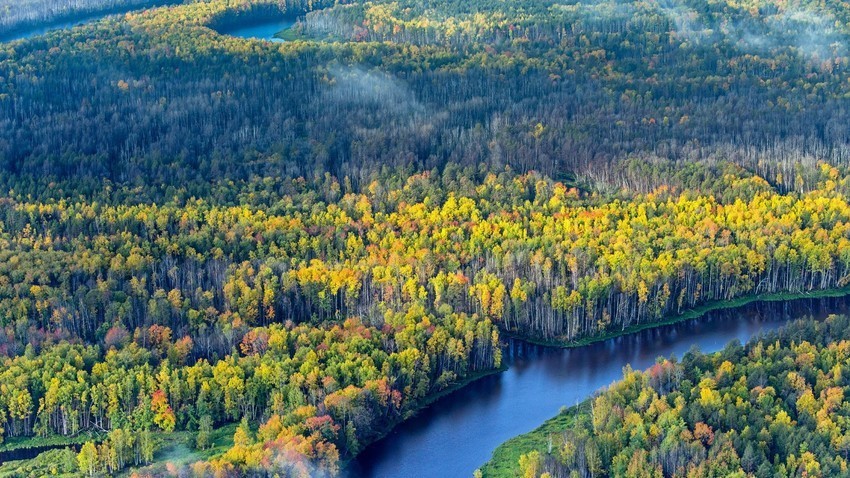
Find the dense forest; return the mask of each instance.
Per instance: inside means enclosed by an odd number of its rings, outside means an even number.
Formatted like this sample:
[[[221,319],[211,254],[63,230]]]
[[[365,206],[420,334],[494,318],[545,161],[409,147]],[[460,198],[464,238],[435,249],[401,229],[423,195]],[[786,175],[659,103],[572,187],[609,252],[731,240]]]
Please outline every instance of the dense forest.
[[[847,375],[850,317],[833,315],[825,321],[803,320],[759,337],[744,345],[733,341],[722,352],[706,355],[694,350],[679,361],[661,359],[647,371],[624,370],[624,378],[581,406],[565,411],[564,426],[548,432],[544,449],[531,451],[521,457],[512,476],[535,477],[603,477],[607,476],[650,477],[847,477],[850,430]]]
[[[808,193],[778,193],[759,177],[716,174],[718,196],[663,190],[622,200],[581,193],[535,174],[480,174],[449,165],[444,172],[376,180],[358,194],[327,176],[324,181],[274,180],[243,186],[236,205],[220,205],[201,200],[184,203],[113,205],[97,202],[34,202],[9,198],[0,206],[3,235],[0,287],[4,368],[0,375],[0,413],[6,438],[72,436],[84,430],[108,433],[90,461],[93,470],[111,474],[129,464],[151,462],[155,448],[151,432],[196,431],[201,449],[212,426],[244,420],[230,452],[194,471],[273,469],[276,449],[334,471],[340,457],[351,456],[437,392],[500,366],[499,328],[530,336],[571,341],[657,320],[702,303],[761,292],[813,290],[843,286],[847,280],[850,207],[844,195],[850,180],[834,181],[839,170],[822,165],[822,186]]]
[[[780,7],[770,3],[701,3],[665,7],[653,2],[566,4],[550,2],[442,2],[433,8],[424,3],[251,2],[216,0],[128,15],[68,32],[0,46],[0,153],[11,190],[58,195],[76,193],[85,182],[98,189],[100,180],[166,188],[198,181],[246,179],[255,176],[311,176],[328,172],[361,187],[373,170],[388,167],[423,171],[451,163],[535,171],[563,180],[570,172],[616,188],[624,186],[646,192],[664,181],[612,163],[672,161],[736,162],[786,189],[805,190],[817,160],[847,165],[846,67],[847,12],[835,3]],[[302,41],[274,44],[219,35],[211,28],[259,12],[271,12],[299,17]],[[75,184],[48,188],[71,178]]]
[[[573,344],[651,324],[708,303],[758,294],[845,288],[850,282],[850,152],[848,148],[848,9],[838,2],[656,2],[452,1],[208,0],[148,10],[0,46],[0,440],[23,447],[59,438],[79,441],[73,457],[55,456],[66,472],[103,477],[154,462],[158,446],[171,435],[190,434],[193,449],[211,450],[215,432],[227,425],[236,430],[223,451],[172,472],[202,476],[336,475],[343,463],[438,395],[501,367],[501,337],[506,333],[541,341]],[[242,39],[216,33],[227,26],[263,17],[297,18],[285,44]],[[695,451],[673,464],[701,466]],[[55,2],[28,9],[48,18]],[[820,454],[824,469],[839,462]]]

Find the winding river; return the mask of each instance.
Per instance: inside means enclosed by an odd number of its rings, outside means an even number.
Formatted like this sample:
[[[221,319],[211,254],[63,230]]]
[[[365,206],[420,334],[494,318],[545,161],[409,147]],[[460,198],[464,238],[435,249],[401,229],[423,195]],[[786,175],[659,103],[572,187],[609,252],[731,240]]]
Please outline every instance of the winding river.
[[[558,413],[560,407],[575,405],[622,376],[622,368],[629,363],[636,370],[652,366],[658,356],[681,356],[694,346],[707,353],[720,350],[730,341],[737,340],[743,343],[758,333],[778,328],[791,319],[812,316],[820,318],[847,310],[850,298],[826,298],[773,302],[755,302],[737,309],[710,312],[701,318],[648,330],[572,349],[562,349],[532,345],[519,341],[510,341],[505,356],[509,369],[502,373],[486,377],[439,400],[412,419],[401,424],[384,439],[367,448],[347,470],[348,478],[418,477],[423,478],[468,477],[488,460],[496,447],[508,439],[530,431]]]
[[[509,368],[504,372],[481,379],[439,400],[413,418],[396,427],[387,437],[367,448],[346,471],[349,478],[379,478],[414,477],[421,478],[468,477],[488,460],[496,447],[511,437],[528,432],[556,414],[561,407],[579,403],[601,388],[620,378],[625,364],[641,370],[651,366],[658,356],[681,356],[693,346],[707,352],[719,351],[731,340],[746,341],[758,333],[777,328],[792,319],[808,316],[820,317],[846,311],[850,298],[827,298],[772,302],[757,302],[736,309],[711,312],[701,318],[657,328],[572,349],[550,348],[513,340],[508,344],[504,359]],[[295,23],[277,18],[243,24],[219,30],[220,34],[280,42],[274,35]],[[23,39],[97,20],[109,15],[102,13],[20,31],[0,41]]]
[[[26,39],[46,34],[53,31],[67,29],[93,22],[117,13],[114,12],[110,13],[98,13],[80,16],[72,20],[63,20],[25,28],[26,29],[16,30],[7,34],[0,34],[0,42],[5,42]]]
[[[93,22],[107,17],[144,9],[169,3],[168,1],[159,0],[152,2],[145,8],[136,7],[124,10],[94,13],[82,15],[71,20],[61,20],[14,31],[7,34],[0,34],[0,42],[5,42],[26,39],[46,34],[53,31],[68,29]],[[271,18],[269,19],[260,19],[242,24],[237,24],[218,30],[220,34],[249,39],[259,39],[274,42],[282,42],[286,41],[274,35],[291,27],[295,24],[295,20],[291,19]]]
[[[167,5],[171,3],[175,3],[175,0],[150,0],[140,4],[115,8],[97,12],[80,13],[79,15],[58,19],[38,25],[29,26],[13,30],[6,33],[0,33],[0,42],[5,42],[26,39],[46,34],[53,31],[68,29],[78,26],[94,22],[107,17],[120,15],[131,12],[142,11],[151,8]]]

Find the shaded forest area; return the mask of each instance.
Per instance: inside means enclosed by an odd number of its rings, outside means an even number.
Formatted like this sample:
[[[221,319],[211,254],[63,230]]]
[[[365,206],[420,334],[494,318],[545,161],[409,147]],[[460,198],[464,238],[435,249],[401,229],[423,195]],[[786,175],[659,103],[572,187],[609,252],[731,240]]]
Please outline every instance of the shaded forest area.
[[[208,28],[241,11],[259,8],[244,2],[215,1],[164,9],[59,35],[0,47],[0,155],[17,191],[44,194],[77,192],[86,178],[97,188],[102,177],[118,183],[161,186],[262,176],[309,177],[327,172],[361,186],[370,173],[383,167],[425,171],[451,162],[500,170],[506,164],[521,172],[533,169],[560,179],[573,172],[602,184],[649,191],[661,181],[611,165],[627,160],[733,161],[788,189],[805,189],[808,172],[818,160],[847,164],[846,11],[830,5],[793,7],[779,13],[772,4],[732,5],[685,4],[673,9],[650,2],[585,6],[544,2],[479,2],[461,7],[446,1],[439,12],[414,3],[335,5],[303,1],[272,5],[282,12],[298,16],[315,9],[300,23],[310,41],[278,45],[223,37]],[[808,43],[780,27],[824,31]],[[73,177],[75,185],[57,189],[45,185]],[[345,38],[345,42],[329,42],[327,36]]]

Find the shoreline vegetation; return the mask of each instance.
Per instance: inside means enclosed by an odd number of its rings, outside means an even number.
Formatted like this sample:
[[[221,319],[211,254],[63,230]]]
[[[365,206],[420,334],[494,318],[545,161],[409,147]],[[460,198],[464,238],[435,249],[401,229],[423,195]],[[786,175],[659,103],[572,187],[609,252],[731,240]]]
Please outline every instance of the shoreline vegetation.
[[[78,447],[89,441],[100,442],[107,438],[107,434],[101,433],[84,432],[78,435],[69,437],[53,436],[45,438],[21,439],[10,440],[0,445],[0,459],[5,454],[36,448],[45,448],[39,454],[54,450],[70,447]],[[477,372],[430,396],[424,398],[419,406],[407,412],[405,416],[391,424],[378,435],[376,439],[364,446],[362,452],[390,435],[397,426],[415,417],[441,399],[481,379],[504,372],[509,367],[504,364],[493,370]],[[200,456],[199,460],[213,458],[217,449],[221,454],[229,448],[224,445],[228,442],[232,445],[232,436],[238,423],[228,423],[217,427],[215,433],[221,435],[223,429],[230,432],[226,439],[214,437],[213,442],[218,445],[206,450],[190,449],[191,453]],[[192,440],[194,433],[187,431],[168,434],[162,434],[156,438],[164,442],[157,451],[157,455],[168,454],[168,449],[173,448],[180,444],[188,445]],[[163,465],[169,461],[160,458],[155,460],[152,464],[137,468],[144,469]],[[341,469],[345,469],[358,457],[356,455],[341,463]],[[0,466],[9,463],[28,460],[33,458],[0,460]],[[124,476],[134,470],[125,470],[120,476]]]
[[[365,446],[358,454],[349,458],[341,463],[341,470],[345,470],[357,459],[359,455],[386,438],[401,424],[415,417],[440,400],[464,388],[481,379],[501,373],[508,369],[508,365],[502,364],[500,367],[489,371],[484,371],[478,372],[439,392],[431,396],[423,399],[421,406],[408,412],[406,416],[394,423],[378,435],[378,437]]]
[[[826,410],[846,409],[846,383],[841,374],[847,365],[846,351],[850,317],[839,313],[821,320],[801,318],[739,345],[732,345],[711,353],[694,352],[673,360],[661,358],[646,371],[624,367],[623,376],[579,404],[567,407],[535,429],[502,442],[474,476],[480,478],[571,476],[588,467],[585,457],[598,450],[596,440],[607,440],[613,450],[593,465],[598,473],[621,476],[627,466],[629,476],[669,476],[676,469],[676,476],[809,476],[842,476],[847,472],[847,455],[839,426],[827,427]],[[661,438],[646,443],[639,435],[642,428]],[[686,453],[670,465],[671,449]],[[690,449],[677,448],[674,441],[690,442]],[[782,388],[787,381],[795,386]],[[760,445],[753,444],[757,435]]]
[[[274,23],[291,22],[293,26],[297,20],[296,16],[279,13],[266,14],[254,12],[250,12],[242,15],[238,15],[217,19],[208,27],[220,35],[233,36],[231,32],[244,28],[256,27]],[[286,39],[282,36],[293,28],[290,26],[272,34],[271,38]]]
[[[593,396],[573,406],[565,406],[559,413],[528,432],[511,438],[502,443],[494,450],[490,459],[478,469],[484,478],[511,478],[515,476],[516,464],[522,455],[535,451],[543,451],[548,443],[550,434],[556,431],[566,429],[574,420],[577,414],[588,407]],[[515,337],[521,340],[543,346],[559,348],[575,348],[589,345],[593,343],[629,335],[645,330],[699,319],[713,311],[738,309],[757,302],[790,302],[798,300],[828,298],[840,298],[850,296],[850,287],[844,287],[804,293],[769,293],[740,298],[728,301],[720,301],[696,308],[674,317],[648,326],[636,327],[614,334],[587,340],[582,343],[566,343],[538,341]]]
[[[547,341],[521,337],[503,330],[500,332],[509,338],[541,346],[556,348],[577,348],[608,340],[638,333],[642,331],[699,319],[713,311],[738,309],[757,302],[777,302],[827,298],[838,298],[850,296],[850,286],[811,292],[789,293],[766,293],[724,301],[716,301],[661,321],[633,326],[621,331],[587,338],[580,341],[568,342]],[[537,435],[562,425],[589,402],[587,401],[568,407],[530,432],[510,439],[494,450],[493,456],[481,469],[485,476],[501,477],[499,470],[506,468],[505,464],[514,465],[519,456],[535,449],[531,447],[544,443]],[[364,451],[389,436],[398,426],[421,413],[441,399],[481,379],[504,372],[510,365],[504,364],[495,369],[476,372],[441,391],[422,399],[421,403],[384,429],[357,454],[342,462],[340,468],[344,470]],[[7,453],[34,448],[45,448],[42,453],[71,446],[79,446],[91,440],[97,442],[106,438],[106,434],[85,432],[79,435],[70,437],[55,436],[25,440],[17,439],[0,444],[0,456]],[[157,453],[162,453],[179,443],[191,441],[191,432],[181,432],[176,436],[163,435],[165,443]],[[208,459],[217,455],[209,450],[192,450],[192,453]],[[237,423],[227,423],[216,429],[235,430]],[[155,467],[168,461],[159,459],[144,468]],[[222,452],[226,451],[226,447],[216,446]]]
[[[274,34],[274,38],[286,41],[306,40],[306,36],[299,32],[294,28],[295,24],[292,26],[284,29]]]
[[[275,22],[291,22],[294,24],[305,12],[298,9],[288,9],[280,6],[272,5],[256,5],[243,10],[225,10],[209,17],[205,24],[206,27],[221,35],[229,35],[229,31],[248,27],[259,26]],[[271,35],[275,37],[290,28],[287,28]]]
[[[574,421],[577,414],[585,407],[589,406],[591,398],[576,405],[565,407],[556,415],[529,432],[513,437],[504,442],[495,449],[490,459],[477,470],[483,478],[514,478],[517,463],[522,455],[538,450],[546,450],[550,434],[569,428]]]
[[[614,331],[573,341],[560,341],[521,336],[510,331],[502,330],[502,334],[512,338],[524,341],[532,344],[556,348],[576,348],[611,339],[625,336],[655,328],[679,323],[700,318],[713,311],[728,310],[744,307],[755,302],[778,302],[808,299],[835,298],[850,296],[850,285],[845,287],[799,292],[783,292],[765,293],[725,300],[713,301],[672,316],[656,321],[633,325],[619,331]]]
[[[196,449],[193,444],[195,432],[186,431],[167,433],[155,433],[154,438],[160,443],[152,464],[135,467],[130,467],[120,472],[115,476],[130,476],[135,472],[143,470],[157,470],[171,462],[181,464],[201,460],[208,459],[225,452],[233,445],[233,435],[237,427],[238,423],[228,423],[215,428],[211,434],[211,446],[203,450]],[[42,456],[58,450],[71,449],[75,457],[82,445],[90,441],[99,444],[109,436],[105,433],[84,432],[78,435],[70,437],[55,436],[25,440],[13,440],[0,446],[0,477],[4,476],[4,468],[14,468],[18,465],[31,460],[37,460]],[[44,448],[34,457],[2,459],[3,456],[12,453]]]

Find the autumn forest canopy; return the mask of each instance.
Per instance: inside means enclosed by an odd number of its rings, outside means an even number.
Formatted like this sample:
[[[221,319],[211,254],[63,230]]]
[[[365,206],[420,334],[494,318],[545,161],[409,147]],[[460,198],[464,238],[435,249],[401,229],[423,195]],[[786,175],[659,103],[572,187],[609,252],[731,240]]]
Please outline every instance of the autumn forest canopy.
[[[0,0],[0,37],[48,21],[155,6],[0,46],[0,453],[58,443],[76,447],[52,450],[38,459],[0,466],[0,476],[151,474],[157,476],[337,476],[349,460],[440,394],[501,368],[504,337],[573,345],[658,323],[711,303],[765,294],[802,294],[850,286],[850,8],[837,1],[459,1],[203,0],[183,2]],[[574,424],[548,452],[524,455],[516,470],[529,476],[707,476],[724,466],[745,476],[833,476],[845,468],[849,449],[841,374],[847,319],[795,324],[809,342],[779,337],[713,356],[692,355],[649,372],[628,372],[625,381],[599,397],[606,412],[573,410]],[[294,20],[282,44],[223,35],[225,27],[272,17]],[[158,457],[166,443],[187,443],[194,459],[165,466]],[[806,451],[786,436],[788,426],[811,431]]]

